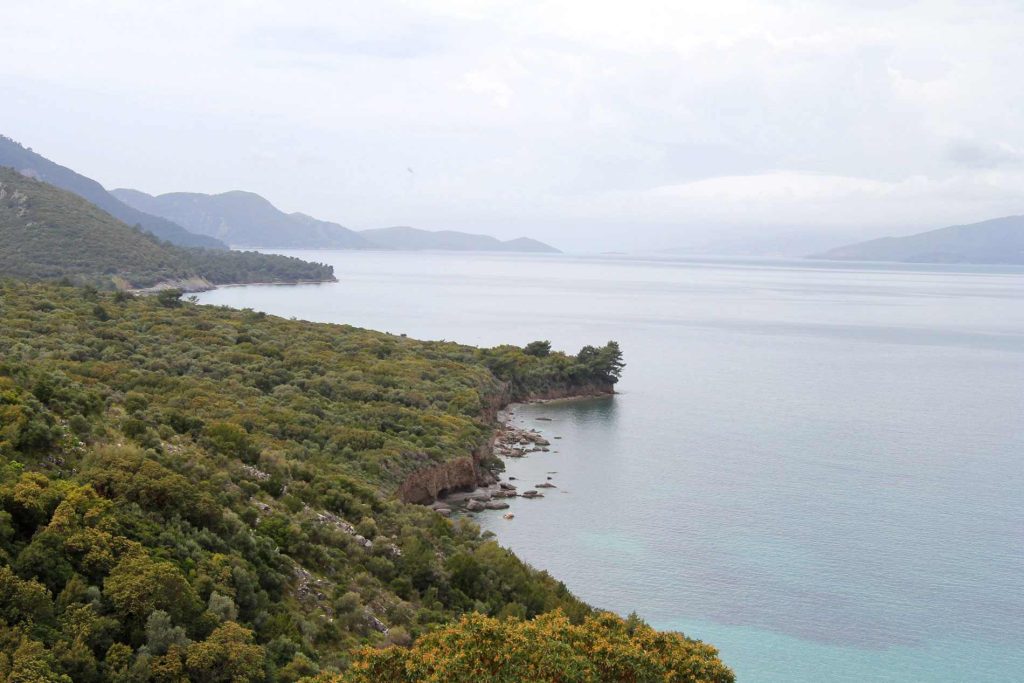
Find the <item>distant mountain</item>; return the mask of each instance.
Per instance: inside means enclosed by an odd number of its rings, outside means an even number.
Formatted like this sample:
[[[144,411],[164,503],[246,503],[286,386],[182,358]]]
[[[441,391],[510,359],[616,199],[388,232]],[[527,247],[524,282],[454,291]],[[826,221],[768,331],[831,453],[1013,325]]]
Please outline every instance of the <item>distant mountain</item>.
[[[226,249],[226,245],[217,239],[190,233],[182,227],[164,218],[146,213],[123,203],[106,190],[99,183],[68,168],[59,165],[6,137],[0,135],[0,166],[8,167],[78,195],[129,225],[136,225],[164,240],[180,246]]]
[[[429,231],[408,227],[391,227],[361,231],[359,234],[380,248],[401,250],[491,251],[545,253],[561,253],[557,249],[541,242],[528,238],[521,238],[505,241],[501,241],[491,236],[453,231]]]
[[[268,248],[331,248],[354,249],[374,247],[357,233],[336,223],[318,220],[304,214],[282,212],[260,195],[248,192],[234,191],[213,195],[198,193],[172,193],[154,196],[136,190],[116,189],[112,193],[120,200],[136,209],[157,215],[185,226],[190,231],[216,238],[231,245]]]
[[[808,257],[817,259],[832,260],[878,261],[916,263],[1024,264],[1024,216],[1009,216],[967,225],[958,225],[902,237],[887,237],[836,248]]]
[[[75,194],[5,167],[0,167],[0,277],[48,280],[64,278],[97,285],[140,288],[166,283],[193,289],[205,288],[212,284],[256,282],[292,282],[306,280],[334,280],[332,267],[283,256],[174,246],[126,224]]]
[[[502,241],[490,236],[451,231],[429,231],[406,227],[396,227],[354,231],[332,222],[323,221],[301,213],[284,213],[259,194],[241,191],[234,191],[213,195],[197,193],[172,193],[154,196],[132,189],[114,189],[112,194],[127,205],[178,223],[193,232],[218,238],[228,244],[264,248],[302,248],[485,251],[559,253],[557,249],[535,240],[524,238]]]

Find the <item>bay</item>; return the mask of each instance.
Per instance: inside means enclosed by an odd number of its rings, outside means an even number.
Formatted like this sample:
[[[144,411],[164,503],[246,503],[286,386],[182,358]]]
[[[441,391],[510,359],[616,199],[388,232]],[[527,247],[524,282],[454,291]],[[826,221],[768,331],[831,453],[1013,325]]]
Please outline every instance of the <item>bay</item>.
[[[542,499],[513,501],[514,520],[483,512],[477,522],[531,564],[552,573],[588,602],[714,643],[742,681],[1009,681],[1024,677],[1024,268],[860,265],[781,261],[419,253],[291,251],[286,253],[335,265],[338,284],[228,287],[201,294],[202,303],[251,308],[286,317],[351,324],[421,338],[489,345],[547,339],[566,352],[614,339],[621,343],[628,368],[614,398],[519,407],[513,419],[552,438],[552,452],[509,462],[507,475],[530,485],[551,479],[557,486]]]

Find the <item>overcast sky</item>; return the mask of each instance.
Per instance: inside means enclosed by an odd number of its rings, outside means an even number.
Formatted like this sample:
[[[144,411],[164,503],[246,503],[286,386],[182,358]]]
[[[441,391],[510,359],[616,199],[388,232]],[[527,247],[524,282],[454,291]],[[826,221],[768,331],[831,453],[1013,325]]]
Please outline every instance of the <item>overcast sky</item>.
[[[244,189],[260,193],[286,211],[300,211],[356,228],[404,225],[479,231],[502,237],[534,236],[571,250],[659,248],[820,235],[824,241],[911,231],[1024,211],[1024,2],[858,0],[827,2],[494,2],[447,0],[426,3],[265,1],[137,2],[35,0],[4,4],[0,32],[0,131],[112,188],[126,186],[152,193]]]

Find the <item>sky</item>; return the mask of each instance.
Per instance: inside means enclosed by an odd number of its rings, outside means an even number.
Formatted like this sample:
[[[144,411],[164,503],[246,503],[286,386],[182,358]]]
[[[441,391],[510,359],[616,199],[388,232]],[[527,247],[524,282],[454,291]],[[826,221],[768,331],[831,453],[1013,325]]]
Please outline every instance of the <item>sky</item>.
[[[905,2],[898,0],[651,2],[491,2],[468,0],[343,2],[37,0],[4,4],[0,35],[0,132],[110,187],[130,187],[148,192],[250,190],[288,211],[300,211],[358,229],[396,225],[483,232],[507,239],[527,234],[572,251],[673,249],[800,252],[868,237],[909,232],[1024,212],[1024,2],[994,0]]]

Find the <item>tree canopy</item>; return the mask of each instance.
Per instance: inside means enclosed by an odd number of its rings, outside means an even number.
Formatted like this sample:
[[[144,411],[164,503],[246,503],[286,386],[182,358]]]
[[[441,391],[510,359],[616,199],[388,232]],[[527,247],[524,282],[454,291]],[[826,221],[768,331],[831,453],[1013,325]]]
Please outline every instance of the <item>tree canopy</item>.
[[[19,681],[282,680],[347,673],[353,661],[378,661],[360,649],[427,643],[437,629],[473,613],[539,630],[556,622],[529,621],[556,610],[564,623],[583,626],[594,613],[555,579],[526,565],[466,520],[448,521],[425,507],[401,503],[393,494],[410,473],[471,453],[490,439],[489,409],[512,396],[589,386],[610,376],[608,358],[586,360],[553,351],[542,358],[511,346],[485,350],[446,342],[423,342],[346,326],[303,323],[257,313],[191,304],[173,295],[143,297],[70,286],[0,281],[0,678]],[[713,649],[687,645],[697,660],[719,667]]]

